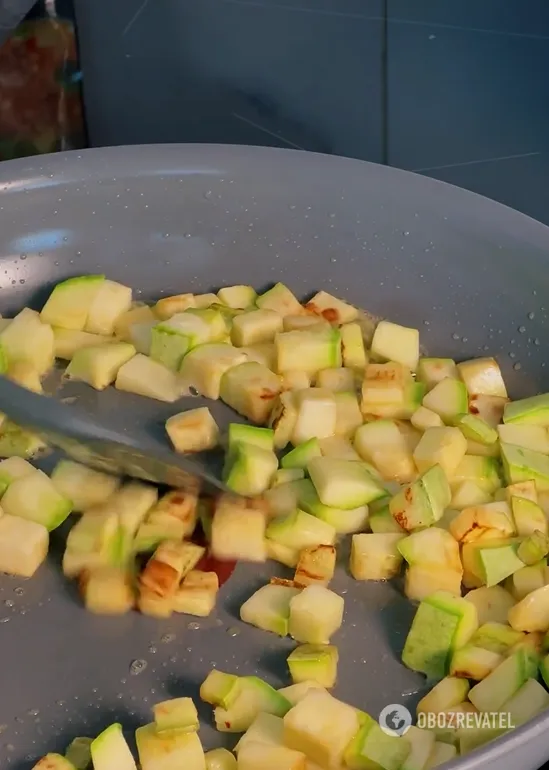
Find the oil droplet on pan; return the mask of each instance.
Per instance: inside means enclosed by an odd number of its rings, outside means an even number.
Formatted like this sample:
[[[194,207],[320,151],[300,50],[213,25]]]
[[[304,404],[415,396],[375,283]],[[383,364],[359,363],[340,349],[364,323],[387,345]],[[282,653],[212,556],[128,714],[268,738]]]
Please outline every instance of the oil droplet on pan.
[[[142,673],[147,667],[147,661],[143,659],[136,659],[131,662],[129,669],[130,675],[138,675]]]

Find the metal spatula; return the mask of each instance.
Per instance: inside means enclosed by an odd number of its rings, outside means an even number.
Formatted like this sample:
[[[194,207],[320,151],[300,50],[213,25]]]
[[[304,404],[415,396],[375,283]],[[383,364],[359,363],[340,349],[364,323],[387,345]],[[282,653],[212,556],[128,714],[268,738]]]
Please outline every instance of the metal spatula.
[[[154,435],[146,426],[134,428],[129,432],[116,426],[123,423],[123,415],[113,415],[112,424],[108,425],[91,418],[76,406],[60,403],[52,398],[36,394],[0,376],[0,411],[16,424],[35,433],[49,445],[60,449],[73,459],[96,469],[184,489],[188,485],[195,488],[197,478],[214,490],[227,491],[220,479],[220,457],[215,451],[185,456],[171,451],[166,440]]]

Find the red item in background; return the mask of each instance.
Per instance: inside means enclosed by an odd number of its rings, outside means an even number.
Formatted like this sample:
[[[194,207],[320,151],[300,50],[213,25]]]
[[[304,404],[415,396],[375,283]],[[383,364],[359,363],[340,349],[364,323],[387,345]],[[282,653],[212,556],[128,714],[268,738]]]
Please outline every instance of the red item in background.
[[[0,49],[0,160],[63,150],[76,149],[86,146],[76,39],[74,25],[69,21],[56,18],[45,18],[34,20],[24,21]]]

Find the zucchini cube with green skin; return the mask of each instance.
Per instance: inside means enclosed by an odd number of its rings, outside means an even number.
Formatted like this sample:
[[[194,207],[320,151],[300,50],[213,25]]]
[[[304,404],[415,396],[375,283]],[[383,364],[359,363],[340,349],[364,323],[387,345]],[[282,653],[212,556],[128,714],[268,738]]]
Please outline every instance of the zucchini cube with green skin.
[[[289,469],[306,469],[308,464],[313,458],[322,456],[318,439],[314,437],[298,445],[281,459],[281,464],[282,468]]]
[[[483,539],[506,538],[511,537],[516,533],[510,509],[506,502],[502,501],[463,509],[453,520],[450,525],[450,531],[455,540],[461,543],[473,542]]]
[[[0,515],[0,572],[31,578],[45,560],[48,552],[49,542],[48,530],[41,524],[6,513]]]
[[[74,461],[63,459],[57,463],[51,475],[51,481],[61,495],[71,501],[73,511],[82,511],[105,502],[116,492],[120,485],[120,479],[115,476],[95,470]],[[0,462],[0,478],[2,468]]]
[[[406,366],[410,371],[415,371],[418,365],[419,355],[419,330],[402,326],[386,321],[380,321],[376,328],[371,345],[372,354],[382,360],[396,362]]]
[[[479,633],[485,623],[493,622],[506,624],[509,609],[515,604],[515,600],[509,592],[500,586],[484,587],[479,588],[469,591],[464,598],[476,605],[479,621]]]
[[[355,580],[387,580],[398,574],[402,564],[402,557],[398,550],[398,544],[405,535],[389,533],[364,533],[352,535],[352,541],[349,568],[351,574]]]
[[[417,474],[412,455],[407,446],[406,441],[397,424],[390,420],[378,420],[359,427],[355,434],[353,442],[355,448],[361,458],[373,464],[385,480],[395,480],[401,483],[410,482]]]
[[[361,328],[358,322],[344,323],[340,328],[341,340],[342,360],[343,366],[356,372],[363,372],[368,362],[368,355],[366,351]]]
[[[119,770],[137,770],[137,767],[127,743],[123,735],[121,724],[115,723],[106,728],[91,744],[91,753],[94,770],[111,770],[116,767]],[[153,770],[148,768],[142,763],[142,770]]]
[[[422,405],[412,414],[410,421],[413,427],[423,432],[428,429],[434,427],[442,427],[443,423],[442,418],[435,412]]]
[[[531,425],[543,427],[549,427],[549,392],[531,397],[511,402],[506,403],[503,416],[503,422],[506,424],[527,425]]]
[[[521,447],[545,454],[549,454],[549,434],[546,428],[538,425],[520,424],[509,423],[511,424],[498,425],[497,430],[501,443],[509,444]]]
[[[363,424],[363,419],[356,393],[352,392],[335,392],[333,396],[336,406],[336,413],[335,436],[351,439],[359,426]]]
[[[452,424],[456,417],[468,411],[468,400],[467,389],[462,381],[451,378],[446,378],[435,385],[427,394],[423,400],[423,405],[440,416],[445,423]]]
[[[499,366],[494,358],[485,357],[466,361],[458,364],[457,369],[460,377],[466,386],[468,392],[471,396],[478,395],[482,395],[507,398],[507,390]]]
[[[91,763],[91,745],[93,739],[85,737],[76,737],[68,747],[65,753],[66,758],[73,766],[75,770],[88,770]]]
[[[334,527],[316,517],[298,509],[289,515],[275,517],[267,526],[266,533],[267,539],[297,550],[318,545],[333,545],[336,538],[336,531]]]
[[[533,661],[524,649],[517,649],[498,666],[486,677],[469,691],[469,699],[478,710],[484,712],[499,712],[504,705],[522,686],[529,678],[535,677],[537,670],[537,662]]]
[[[137,728],[135,735],[141,770],[178,770],[182,768],[189,770],[206,770],[204,752],[197,732],[182,733],[178,731],[158,732],[154,723]]]
[[[156,323],[158,320],[152,310],[148,305],[140,303],[133,303],[128,310],[118,316],[115,322],[113,330],[114,335],[120,340],[124,341],[131,342],[130,329],[132,325],[139,323]]]
[[[246,362],[232,368],[225,372],[221,379],[220,390],[220,398],[229,406],[255,424],[266,424],[281,391],[281,382],[279,377],[264,366],[255,362]]]
[[[101,284],[90,305],[84,329],[87,332],[104,335],[113,335],[117,319],[131,307],[132,299],[132,291],[129,287],[106,278]]]
[[[282,374],[290,371],[301,370],[312,376],[325,369],[341,367],[342,361],[340,332],[336,329],[329,328],[325,329],[318,329],[284,332],[277,334],[275,341],[277,356],[277,373]]]
[[[230,455],[238,444],[242,443],[258,447],[265,450],[274,451],[274,432],[272,429],[253,426],[241,423],[230,423],[228,431],[228,452]]]
[[[420,473],[423,473],[435,465],[440,465],[447,477],[452,477],[466,453],[467,449],[467,441],[459,429],[454,427],[434,427],[425,431],[418,444],[413,454],[414,460]]]
[[[228,344],[222,343],[206,343],[196,347],[184,356],[180,369],[181,380],[187,385],[195,389],[201,395],[216,400],[220,398],[220,385],[224,374],[234,367],[247,362],[246,353]]]
[[[152,321],[148,321],[132,324],[129,330],[129,342],[134,345],[138,353],[149,356],[151,351],[153,329],[157,327],[160,323],[157,319]]]
[[[534,531],[531,535],[527,536],[520,544],[517,551],[519,558],[528,566],[534,565],[549,554],[549,539],[547,535],[539,531]]]
[[[305,643],[318,644],[328,644],[332,635],[341,627],[343,620],[344,602],[343,598],[324,586],[315,584],[308,586],[290,599],[289,633],[296,641]]]
[[[418,703],[416,709],[417,713],[436,713],[444,712],[458,705],[466,700],[470,687],[469,683],[466,679],[449,676],[444,676]]]
[[[549,630],[549,585],[545,585],[529,593],[509,610],[508,617],[509,625],[515,630],[529,633],[538,631],[545,632]]]
[[[315,457],[309,463],[307,469],[319,498],[324,505],[346,510],[358,508],[384,496],[386,492],[363,464],[329,457]]]
[[[217,296],[220,302],[229,307],[235,309],[245,309],[254,305],[257,297],[257,293],[253,287],[248,285],[233,285],[235,286],[224,287],[218,291]]]
[[[230,704],[225,708],[220,705],[215,708],[214,717],[217,729],[222,732],[244,732],[249,728],[260,713],[268,713],[282,718],[290,709],[291,705],[286,698],[265,682],[259,678],[254,676],[238,677],[234,686],[236,691],[234,697],[231,696]]]
[[[4,460],[0,461],[0,494],[3,494],[10,484],[17,479],[32,475],[37,469],[25,459],[18,457],[11,457]]]
[[[450,502],[451,496],[450,488],[443,470],[440,465],[433,465],[418,479],[399,492],[390,500],[389,509],[395,520],[406,532],[432,525],[440,519]]]
[[[0,344],[5,355],[9,366],[21,362],[30,364],[38,376],[42,376],[50,370],[54,362],[54,333],[52,327],[41,320],[40,314],[28,308],[24,308],[21,312],[17,314],[6,329],[0,335]]]
[[[459,377],[457,368],[455,363],[452,359],[444,358],[435,358],[423,357],[419,359],[417,370],[417,377],[418,381],[426,385],[428,392],[446,378],[451,378],[457,380]]]
[[[284,717],[284,745],[302,752],[313,762],[325,769],[341,766],[345,750],[360,728],[359,714],[355,708],[334,698],[327,692],[321,690],[310,692],[291,709]]]
[[[305,310],[322,318],[335,325],[339,325],[352,322],[358,317],[358,310],[353,306],[335,297],[324,291],[320,291],[311,298],[305,305]]]
[[[17,516],[41,524],[51,531],[60,525],[69,515],[72,509],[71,501],[59,493],[49,477],[41,471],[37,470],[34,474],[18,479],[12,482],[2,497],[2,507],[5,513],[13,516]]]
[[[304,511],[314,516],[332,527],[337,534],[351,534],[363,530],[368,522],[369,511],[367,505],[360,506],[354,509],[345,510],[324,505],[320,500],[311,481],[307,479],[297,488],[297,505]]]
[[[466,454],[462,459],[449,478],[451,484],[454,485],[460,484],[466,481],[472,481],[492,495],[503,485],[499,473],[499,467],[498,463],[494,458],[477,456]]]
[[[407,740],[396,735],[389,735],[381,729],[377,722],[368,716],[361,728],[345,750],[345,765],[352,770],[367,770],[374,767],[384,770],[401,770],[403,765],[411,750],[410,744]]]
[[[283,694],[293,707],[302,700],[312,691],[326,692],[326,689],[314,681],[308,680],[308,681],[290,685],[279,689],[279,693]],[[281,732],[275,732],[276,742],[282,741],[283,722],[282,724]]]
[[[291,652],[287,659],[290,674],[293,682],[298,683],[313,681],[328,689],[334,687],[337,679],[337,669],[339,654],[336,646],[332,645],[305,644],[299,646]]]
[[[136,355],[136,350],[133,345],[123,342],[111,342],[96,346],[85,348],[76,352],[64,373],[66,379],[85,382],[97,390],[103,390],[115,381],[120,368]]]
[[[221,706],[224,708],[228,708],[236,696],[237,692],[236,683],[239,677],[221,671],[217,669],[212,669],[200,687],[200,698],[204,701],[214,706]]]
[[[449,673],[453,676],[478,681],[483,679],[487,676],[504,660],[502,655],[486,649],[472,644],[468,644],[454,652],[451,661]]]
[[[262,494],[270,487],[278,466],[278,458],[274,452],[251,444],[238,443],[227,458],[226,465],[223,472],[223,478],[227,487],[238,494],[245,496],[253,496]]]
[[[205,451],[214,448],[219,443],[219,428],[209,409],[206,406],[172,415],[165,423],[165,429],[176,452],[181,453],[188,453]]]
[[[529,480],[535,481],[538,492],[549,491],[549,456],[543,454],[539,452],[509,444],[501,443],[501,453],[505,477],[508,484]]]
[[[487,445],[492,445],[496,443],[498,439],[498,432],[492,427],[478,416],[470,414],[459,414],[453,421],[453,425],[461,430],[466,439]]]
[[[217,748],[209,751],[205,753],[206,770],[237,770],[237,760],[231,752],[224,748]]]
[[[300,593],[300,589],[284,585],[268,584],[254,593],[240,608],[240,618],[245,622],[283,637],[288,634],[290,613],[290,604],[293,598]]]
[[[478,619],[475,606],[463,599],[441,591],[437,591],[421,602],[415,616],[403,650],[402,661],[410,669],[423,673],[428,677],[439,678],[443,677],[448,673],[451,657],[456,649],[465,645],[478,628]]]
[[[297,405],[295,393],[287,391],[281,393],[276,400],[269,419],[269,426],[274,430],[274,443],[275,449],[284,449],[290,441],[293,433],[297,418]]]
[[[157,732],[160,733],[174,730],[184,732],[196,732],[199,727],[198,713],[192,698],[185,697],[172,699],[158,703],[153,706],[154,719]]]
[[[167,320],[176,315],[196,306],[196,302],[193,294],[187,293],[165,297],[157,301],[153,308],[153,311],[156,317],[162,320]]]
[[[464,544],[462,548],[462,560],[465,565],[470,564],[473,572],[480,580],[482,584],[490,587],[496,585],[524,566],[523,562],[518,557],[517,552],[520,541],[513,539],[499,539],[480,540]]]
[[[291,568],[296,568],[299,558],[299,551],[271,540],[267,539],[266,543],[267,557],[284,565]]]
[[[274,340],[277,333],[282,332],[283,326],[283,321],[281,316],[277,313],[271,310],[263,310],[259,309],[246,312],[239,315],[234,318],[231,331],[231,341],[235,346],[240,347],[255,345],[260,343],[271,342]]]
[[[369,512],[368,523],[372,533],[377,534],[397,534],[406,535],[407,533],[396,521],[390,512],[389,505],[385,505],[385,506],[375,511]]]
[[[1,425],[0,442],[0,457],[5,458],[9,458],[16,457],[24,459],[31,459],[41,454],[46,447],[44,441],[37,435],[21,428],[8,420],[4,420]]]
[[[409,535],[397,543],[398,550],[409,565],[431,565],[461,572],[462,568],[459,545],[451,534],[443,529],[433,526]]]
[[[173,371],[178,371],[186,353],[198,345],[210,342],[210,329],[207,323],[201,318],[189,313],[177,313],[172,318],[157,325],[152,330],[150,355],[152,359],[157,361]]]
[[[293,315],[297,315],[303,313],[303,308],[292,292],[283,284],[279,282],[274,285],[271,289],[262,294],[257,297],[255,302],[257,306],[262,309],[268,309],[277,312],[280,316]]]
[[[105,279],[105,275],[91,275],[72,278],[66,280],[56,285],[40,314],[43,323],[63,328],[82,331],[85,326],[90,309]]]
[[[302,489],[308,490],[313,484],[307,479],[301,479],[284,483],[272,488],[265,493],[264,497],[271,515],[276,516],[284,515],[295,512],[298,507],[306,508],[298,504],[299,498],[302,493]]]
[[[49,753],[40,760],[33,766],[32,770],[77,770],[73,764],[65,757],[59,754]]]
[[[227,318],[225,314],[218,309],[211,307],[207,308],[191,308],[186,311],[186,314],[192,315],[202,320],[208,326],[208,341],[213,342],[220,342],[224,343],[229,341],[230,333],[232,326],[232,321]]]
[[[411,725],[405,734],[405,740],[410,744],[410,752],[401,766],[400,770],[425,770],[428,760],[432,753],[435,742],[435,734],[428,730],[419,728]]]
[[[305,471],[301,468],[282,468],[275,473],[272,484],[272,487],[283,485],[295,481],[305,479]]]
[[[509,721],[515,728],[524,724],[541,712],[545,710],[549,705],[549,694],[539,682],[534,678],[529,678],[522,686],[503,706],[504,713],[507,713]]]
[[[471,643],[478,646],[506,656],[517,645],[523,642],[527,636],[524,633],[513,629],[505,622],[490,621],[482,624],[472,638]]]

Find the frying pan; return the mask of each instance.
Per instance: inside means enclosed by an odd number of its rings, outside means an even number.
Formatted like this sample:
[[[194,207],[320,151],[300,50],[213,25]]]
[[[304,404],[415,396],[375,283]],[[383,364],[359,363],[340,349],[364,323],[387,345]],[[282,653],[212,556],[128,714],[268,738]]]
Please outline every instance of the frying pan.
[[[226,284],[249,283],[261,288],[280,280],[302,297],[322,288],[378,315],[419,329],[429,354],[466,358],[490,353],[497,356],[513,398],[549,389],[543,341],[548,338],[545,297],[549,297],[549,229],[526,216],[461,189],[406,172],[352,160],[286,150],[226,146],[172,145],[98,149],[0,164],[0,311],[7,316],[26,305],[39,308],[54,283],[75,274],[100,273],[131,285],[142,299],[183,291],[206,292]],[[196,697],[198,686],[213,665],[237,674],[258,674],[277,687],[288,683],[284,662],[292,644],[239,622],[239,604],[272,575],[276,566],[241,564],[221,590],[215,616],[193,624],[186,615],[160,622],[135,613],[117,618],[94,617],[83,609],[59,570],[64,533],[55,532],[48,562],[31,581],[0,577],[0,767],[23,770],[47,750],[63,750],[76,735],[94,735],[117,718],[129,731],[149,721],[152,702],[183,694]],[[414,610],[395,585],[354,583],[341,569],[332,583],[334,590],[345,595],[345,622],[336,640],[340,651],[340,676],[335,695],[377,716],[386,705],[402,703],[412,708],[425,689],[425,680],[400,664],[400,653]],[[548,713],[448,767],[464,770],[535,770],[549,758]],[[128,425],[159,424],[174,409],[111,390],[100,394],[71,385],[61,391],[63,397],[77,396],[86,409],[105,417],[123,413]],[[208,749],[225,740],[212,729],[206,712],[200,734]],[[229,413],[214,403],[214,417],[227,421]]]

